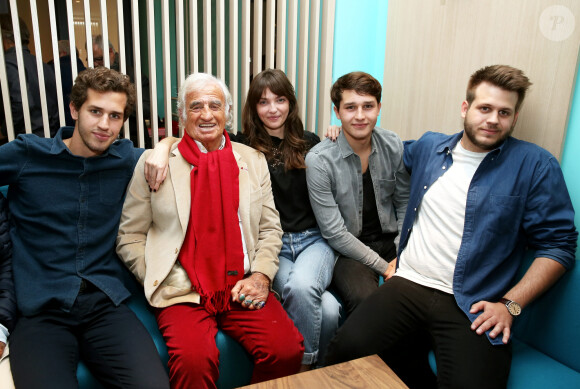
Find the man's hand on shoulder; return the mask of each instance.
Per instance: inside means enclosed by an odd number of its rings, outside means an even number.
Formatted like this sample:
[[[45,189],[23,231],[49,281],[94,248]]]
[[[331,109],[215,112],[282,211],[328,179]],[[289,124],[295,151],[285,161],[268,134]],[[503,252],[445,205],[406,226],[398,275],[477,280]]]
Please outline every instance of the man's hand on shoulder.
[[[6,344],[4,342],[0,342],[0,357],[2,357],[5,350]]]
[[[341,127],[334,125],[329,125],[326,130],[324,134],[324,137],[330,139],[334,143],[337,139],[341,131]]]
[[[155,147],[146,160],[144,169],[145,177],[149,185],[151,190],[156,191],[165,180],[168,170],[168,163],[171,146],[180,139],[169,137],[159,142]]]
[[[513,318],[504,303],[498,302],[495,303],[486,301],[481,301],[471,306],[470,313],[475,313],[483,311],[471,325],[471,329],[476,331],[478,335],[484,334],[487,330],[492,329],[490,333],[490,338],[495,338],[503,332],[502,343],[507,344],[509,340],[511,332],[511,327],[513,323]]]

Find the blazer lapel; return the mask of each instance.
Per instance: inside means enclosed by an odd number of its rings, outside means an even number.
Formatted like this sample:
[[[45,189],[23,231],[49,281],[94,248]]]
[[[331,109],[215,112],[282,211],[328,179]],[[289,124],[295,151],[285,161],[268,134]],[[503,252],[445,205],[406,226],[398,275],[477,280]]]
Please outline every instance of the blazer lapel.
[[[178,211],[178,215],[184,235],[186,232],[189,220],[191,205],[191,187],[190,183],[191,173],[191,166],[181,155],[176,146],[172,151],[173,155],[169,160],[169,164],[172,184],[175,195],[176,206]]]
[[[250,221],[250,187],[249,174],[247,164],[242,160],[240,155],[235,151],[233,151],[235,158],[239,168],[239,209],[240,217],[242,221],[242,225],[244,230],[244,235],[250,232],[247,227],[249,227],[244,225],[244,221]]]

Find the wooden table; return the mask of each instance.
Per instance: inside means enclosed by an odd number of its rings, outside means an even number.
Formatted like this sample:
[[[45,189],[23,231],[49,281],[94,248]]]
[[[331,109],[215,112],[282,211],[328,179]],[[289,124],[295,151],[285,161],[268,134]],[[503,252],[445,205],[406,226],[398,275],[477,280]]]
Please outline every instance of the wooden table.
[[[376,355],[370,356],[335,365],[260,383],[242,387],[246,389],[297,389],[312,388],[316,389],[337,388],[358,388],[365,389],[370,388],[409,389],[386,364]]]

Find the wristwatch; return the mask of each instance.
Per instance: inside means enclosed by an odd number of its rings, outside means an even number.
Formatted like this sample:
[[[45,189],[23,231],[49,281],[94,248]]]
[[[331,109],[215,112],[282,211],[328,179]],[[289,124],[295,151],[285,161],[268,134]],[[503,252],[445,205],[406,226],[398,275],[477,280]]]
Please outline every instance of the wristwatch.
[[[514,317],[519,316],[521,313],[522,309],[520,305],[518,303],[508,299],[504,298],[500,298],[499,302],[504,303],[507,308],[509,313]]]

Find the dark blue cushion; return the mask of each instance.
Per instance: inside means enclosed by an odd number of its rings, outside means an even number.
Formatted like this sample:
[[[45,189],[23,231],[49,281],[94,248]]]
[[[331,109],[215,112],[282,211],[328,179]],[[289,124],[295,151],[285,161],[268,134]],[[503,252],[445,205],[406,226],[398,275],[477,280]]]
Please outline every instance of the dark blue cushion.
[[[241,345],[226,334],[220,330],[216,336],[216,343],[220,352],[219,359],[219,371],[220,375],[217,384],[218,389],[228,389],[248,385],[250,382],[253,370],[253,363],[249,354],[245,351]]]
[[[518,388],[525,389],[561,389],[580,388],[580,372],[577,371],[563,364],[534,348],[529,346],[524,343],[514,339],[512,344],[513,350],[513,356],[507,388],[512,389]],[[559,345],[563,348],[568,347],[573,348],[571,343]],[[576,338],[580,335],[578,332]]]
[[[513,354],[510,373],[508,380],[507,389],[563,389],[580,388],[580,373],[564,365],[549,357],[545,354],[517,340],[512,340]],[[433,350],[429,354],[429,363],[434,373],[438,372],[437,371],[435,358]]]
[[[514,322],[514,337],[575,370],[580,372],[580,359],[577,354],[580,349],[580,267],[577,262],[574,267],[563,276],[549,291],[523,310],[521,316]]]

